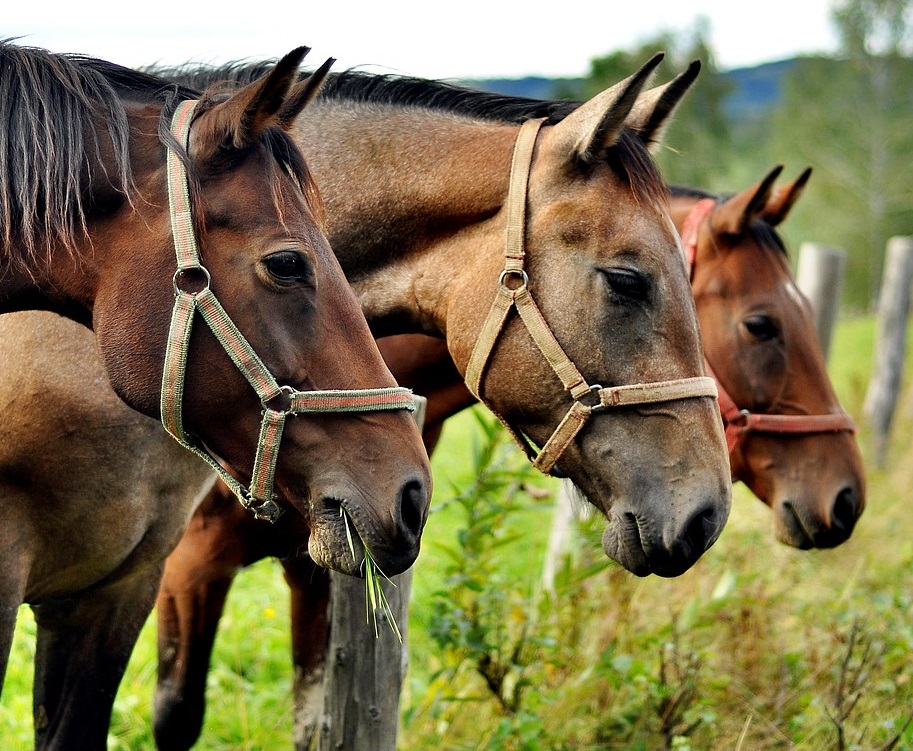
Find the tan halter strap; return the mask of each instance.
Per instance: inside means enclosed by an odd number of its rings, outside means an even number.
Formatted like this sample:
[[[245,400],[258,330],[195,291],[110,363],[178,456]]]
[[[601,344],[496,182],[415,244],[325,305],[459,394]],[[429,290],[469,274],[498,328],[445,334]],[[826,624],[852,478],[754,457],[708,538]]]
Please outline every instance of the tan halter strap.
[[[708,360],[705,357],[705,367],[716,383],[719,394],[718,401],[724,425],[728,449],[731,457],[739,444],[749,433],[804,434],[847,431],[855,433],[856,428],[852,417],[846,413],[839,413],[819,415],[799,414],[754,413],[739,407],[715,374]],[[716,205],[715,199],[705,198],[698,201],[691,210],[683,223],[681,235],[688,265],[689,277],[693,281],[697,257],[697,247],[700,230]]]
[[[471,392],[497,416],[531,459],[535,467],[546,474],[551,473],[560,457],[592,415],[613,408],[699,397],[717,398],[714,380],[705,376],[659,382],[608,387],[588,383],[565,352],[549,327],[529,290],[529,278],[524,268],[525,250],[526,200],[534,147],[543,118],[523,122],[514,148],[507,203],[507,222],[504,270],[500,274],[497,293],[466,367],[465,380]],[[574,401],[566,415],[538,453],[530,442],[482,397],[482,382],[494,348],[511,312],[514,307],[534,342]]]
[[[161,398],[161,417],[164,427],[176,440],[211,466],[245,506],[259,518],[274,521],[282,513],[273,494],[274,477],[286,416],[314,412],[368,412],[386,410],[415,410],[412,391],[400,387],[352,390],[299,391],[289,386],[280,386],[219,302],[210,287],[210,274],[201,262],[194,231],[187,173],[179,155],[170,146],[167,151],[167,169],[171,220],[177,263],[173,284],[175,299],[165,358]],[[229,473],[209,450],[185,431],[182,419],[182,403],[190,336],[197,311],[255,391],[263,407],[263,416],[254,462],[250,487],[246,488]],[[196,101],[188,100],[179,104],[172,117],[171,132],[186,151]],[[185,291],[179,286],[190,278],[196,279],[203,287],[196,291]]]

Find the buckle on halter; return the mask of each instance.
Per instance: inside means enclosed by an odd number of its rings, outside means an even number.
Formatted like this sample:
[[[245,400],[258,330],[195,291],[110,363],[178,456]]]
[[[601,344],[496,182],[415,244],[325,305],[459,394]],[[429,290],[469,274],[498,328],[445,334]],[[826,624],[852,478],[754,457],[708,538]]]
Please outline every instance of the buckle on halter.
[[[740,409],[733,419],[729,420],[730,424],[743,430],[747,429],[748,423],[752,413],[747,409]]]
[[[292,414],[293,398],[296,390],[287,385],[281,386],[278,393],[268,398],[261,398],[261,405],[265,408],[281,414]]]
[[[599,393],[603,387],[599,384],[590,385],[587,391],[575,400],[589,409],[591,413],[603,411],[606,409],[601,400]],[[589,397],[594,395],[596,396],[596,400],[595,404],[590,404],[584,401],[584,397]]]
[[[211,284],[211,276],[208,270],[203,265],[197,265],[189,267],[177,269],[173,277],[173,286],[175,297],[182,293],[192,295],[196,295],[209,289]],[[190,285],[198,287],[197,289],[183,290],[179,284],[179,278]]]
[[[524,288],[528,286],[528,276],[525,270],[521,269],[503,269],[499,276],[499,286],[504,287],[513,292]],[[511,287],[506,284],[506,280],[510,277],[519,277],[520,283],[515,287]]]

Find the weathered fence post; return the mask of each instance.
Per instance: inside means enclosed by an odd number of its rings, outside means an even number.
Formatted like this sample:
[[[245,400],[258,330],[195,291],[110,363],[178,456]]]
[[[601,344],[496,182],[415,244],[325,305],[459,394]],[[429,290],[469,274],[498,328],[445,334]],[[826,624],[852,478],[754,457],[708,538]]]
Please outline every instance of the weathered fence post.
[[[324,709],[318,745],[319,751],[395,751],[399,722],[399,700],[407,666],[407,632],[412,573],[411,569],[383,584],[386,596],[402,636],[402,644],[386,619],[379,611],[376,637],[373,624],[366,622],[365,581],[331,571],[330,637],[324,685]],[[423,427],[426,399],[417,396],[414,417],[419,428]]]
[[[555,501],[555,506],[543,566],[542,587],[545,592],[555,595],[555,578],[564,558],[568,553],[576,548],[575,541],[578,523],[586,519],[591,512],[591,508],[580,504],[575,498],[572,483],[568,480],[562,480]]]
[[[798,288],[810,299],[815,316],[815,324],[821,346],[826,359],[828,354],[834,328],[838,316],[847,262],[846,252],[842,249],[815,243],[805,242],[800,246],[796,276]]]
[[[913,278],[913,237],[894,236],[888,241],[879,300],[873,372],[864,404],[864,413],[874,430],[876,463],[882,467],[885,459],[887,440],[894,414],[903,374],[907,317],[910,306],[911,282]]]

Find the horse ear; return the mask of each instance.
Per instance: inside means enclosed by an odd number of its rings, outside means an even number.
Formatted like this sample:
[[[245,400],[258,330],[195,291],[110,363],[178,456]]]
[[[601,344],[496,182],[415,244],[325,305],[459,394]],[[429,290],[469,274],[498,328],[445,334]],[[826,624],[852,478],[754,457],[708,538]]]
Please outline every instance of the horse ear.
[[[812,167],[808,166],[795,181],[777,189],[770,198],[762,211],[760,216],[772,226],[777,226],[785,219],[792,207],[803,191],[812,171]]]
[[[574,159],[583,164],[593,164],[602,160],[605,151],[616,142],[626,124],[626,120],[635,104],[639,95],[664,57],[664,53],[656,53],[639,71],[579,106],[553,128],[553,139],[571,153]]]
[[[325,81],[332,65],[336,62],[335,58],[328,58],[320,67],[294,86],[286,100],[279,117],[279,123],[285,130],[289,130],[298,114],[317,96]]]
[[[675,111],[685,95],[694,83],[701,69],[700,60],[694,60],[685,71],[666,84],[646,91],[639,96],[625,122],[640,138],[648,148],[660,144]]]
[[[220,139],[218,145],[236,149],[243,149],[258,141],[267,127],[280,123],[292,86],[298,74],[298,67],[310,48],[303,46],[293,50],[280,59],[269,73],[240,89],[230,97],[204,113],[199,119],[206,121],[206,132],[214,133]]]
[[[716,233],[722,233],[737,236],[742,234],[754,218],[759,217],[764,210],[770,197],[773,184],[783,169],[783,165],[778,165],[768,174],[762,182],[735,195],[718,206],[711,216],[711,228]]]

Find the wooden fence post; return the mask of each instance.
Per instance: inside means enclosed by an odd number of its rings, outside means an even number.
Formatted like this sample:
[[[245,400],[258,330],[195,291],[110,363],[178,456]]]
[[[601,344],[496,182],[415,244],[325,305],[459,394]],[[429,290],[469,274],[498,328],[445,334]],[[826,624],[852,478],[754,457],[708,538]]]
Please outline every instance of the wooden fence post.
[[[387,621],[378,612],[377,637],[372,624],[366,623],[365,581],[331,571],[330,635],[324,684],[324,708],[317,751],[395,751],[399,722],[399,700],[407,666],[407,630],[412,568],[382,585],[402,636],[402,644]],[[416,395],[415,421],[421,430],[423,426],[426,400]]]
[[[576,543],[578,524],[588,518],[592,512],[592,506],[582,504],[576,499],[571,481],[566,479],[560,483],[555,502],[555,506],[543,566],[542,583],[543,591],[555,595],[555,580],[560,566],[569,552],[576,549]]]
[[[815,316],[816,329],[826,360],[828,354],[834,327],[838,316],[847,262],[846,252],[842,249],[805,241],[800,247],[796,276],[798,288],[810,299]]]
[[[902,380],[907,318],[910,306],[911,282],[913,278],[913,237],[894,236],[888,241],[879,300],[873,373],[865,399],[864,414],[873,427],[875,442],[875,455],[877,466],[883,466],[886,455],[887,441]]]

